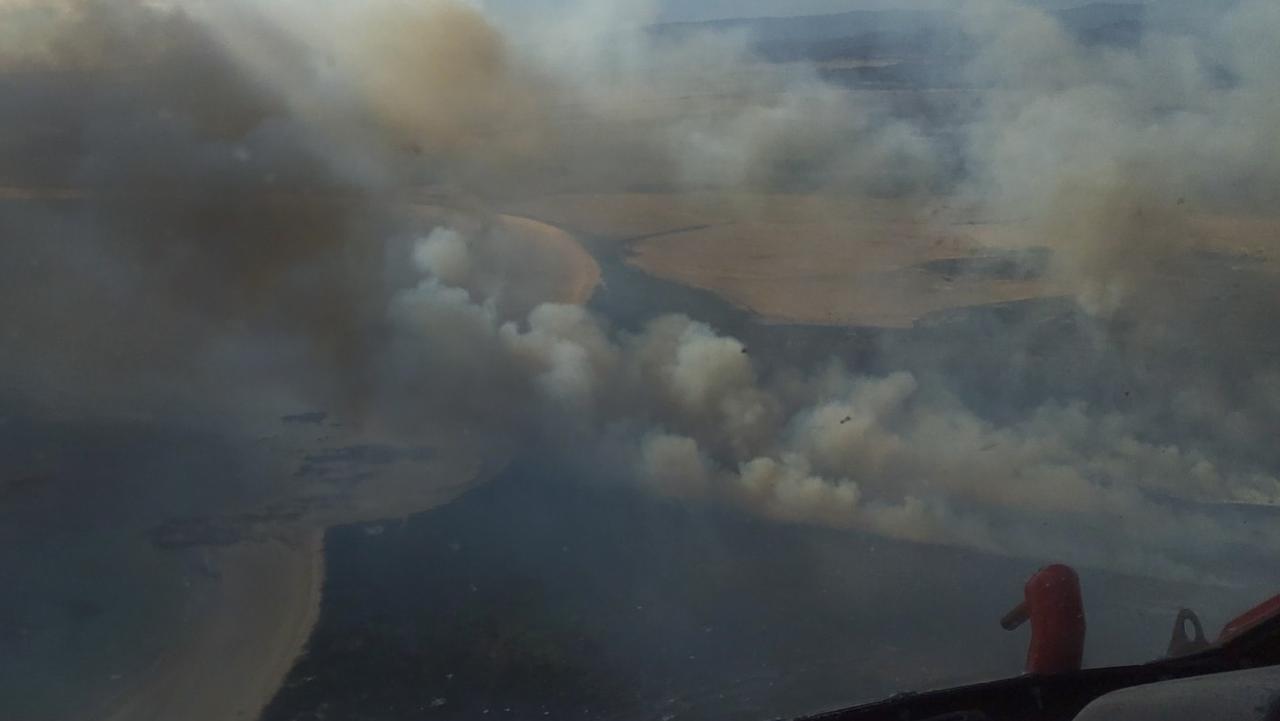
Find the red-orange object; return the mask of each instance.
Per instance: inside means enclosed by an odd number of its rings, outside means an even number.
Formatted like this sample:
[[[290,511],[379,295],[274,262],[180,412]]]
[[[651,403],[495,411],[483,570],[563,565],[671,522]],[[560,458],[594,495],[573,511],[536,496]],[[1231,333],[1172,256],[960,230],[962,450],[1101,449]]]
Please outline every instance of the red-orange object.
[[[1056,674],[1079,670],[1082,664],[1086,625],[1079,578],[1076,572],[1067,565],[1055,564],[1042,569],[1029,579],[1024,588],[1024,601],[1005,615],[1001,622],[1004,628],[1012,630],[1029,620],[1031,624],[1031,636],[1026,664],[1026,672],[1038,674]]]
[[[1230,621],[1225,625],[1216,642],[1218,644],[1222,644],[1238,636],[1265,621],[1280,614],[1280,594],[1263,602]]]

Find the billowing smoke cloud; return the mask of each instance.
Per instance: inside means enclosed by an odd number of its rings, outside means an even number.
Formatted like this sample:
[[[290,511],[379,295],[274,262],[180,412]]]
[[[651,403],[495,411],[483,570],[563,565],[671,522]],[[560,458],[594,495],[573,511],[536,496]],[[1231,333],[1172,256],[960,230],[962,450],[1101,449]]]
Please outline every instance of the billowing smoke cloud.
[[[977,3],[959,15],[978,49],[968,71],[987,99],[967,130],[966,175],[956,197],[1013,226],[1019,243],[1052,248],[1054,281],[1079,302],[1094,348],[1056,349],[1048,374],[1067,366],[1090,382],[1116,372],[1141,398],[1128,405],[1072,393],[1033,398],[1015,408],[986,408],[932,349],[885,347],[890,372],[774,368],[737,340],[689,317],[665,315],[632,332],[555,297],[529,265],[515,262],[490,203],[535,189],[746,188],[912,194],[952,187],[936,140],[925,129],[824,82],[812,68],[755,59],[747,36],[695,33],[666,38],[613,20],[644,21],[644,6],[601,4],[521,26],[457,1],[304,4],[287,0],[120,7],[72,3],[45,24],[50,37],[3,61],[43,87],[59,82],[91,85],[69,126],[46,136],[52,156],[26,144],[6,154],[42,159],[41,185],[85,194],[70,214],[49,194],[0,218],[6,242],[43,271],[5,270],[0,315],[23,349],[0,356],[11,383],[35,395],[104,396],[145,407],[156,397],[205,412],[316,404],[406,437],[435,422],[467,423],[503,447],[535,447],[686,502],[724,502],[774,519],[1183,577],[1203,574],[1225,547],[1275,551],[1278,531],[1233,522],[1217,504],[1280,502],[1266,423],[1280,418],[1276,375],[1241,347],[1267,333],[1256,295],[1213,307],[1192,293],[1161,303],[1185,274],[1203,272],[1192,251],[1206,213],[1263,207],[1278,186],[1276,57],[1256,35],[1280,29],[1278,12],[1265,2],[1243,2],[1224,15],[1221,28],[1193,34],[1154,30],[1136,48],[1085,48],[1046,14],[1011,4]],[[964,348],[969,372],[1016,373],[997,348]],[[1225,307],[1242,323],[1203,343],[1196,336]],[[1038,329],[1016,325],[1005,330],[1013,345]],[[427,187],[447,209],[423,210]],[[16,101],[3,110],[20,125]]]
[[[1203,26],[1194,26],[1179,3],[1151,6],[1148,30],[1135,48],[1083,46],[1049,15],[1014,2],[977,2],[964,17],[980,49],[969,71],[974,79],[993,88],[984,116],[973,126],[971,155],[980,160],[974,193],[998,216],[1026,220],[1028,237],[1059,250],[1060,272],[1088,309],[1108,314],[1141,293],[1140,285],[1160,282],[1151,270],[1169,271],[1204,230],[1203,215],[1214,212],[1256,212],[1273,207],[1278,179],[1276,132],[1280,122],[1274,103],[1277,56],[1254,41],[1259,28],[1275,28],[1280,17],[1272,4],[1248,1],[1230,4]]]
[[[1275,336],[1267,317],[1268,283],[1251,263],[1266,254],[1280,169],[1279,119],[1275,106],[1277,56],[1254,41],[1254,33],[1279,25],[1280,17],[1271,4],[1245,0],[1208,8],[1173,2],[1146,6],[1145,31],[1133,45],[1111,47],[1082,44],[1052,17],[1016,3],[980,2],[962,16],[979,49],[967,72],[973,81],[991,88],[981,114],[969,128],[972,175],[964,189],[992,217],[1007,220],[1023,244],[1052,248],[1054,281],[1092,315],[1105,358],[1091,357],[1099,376],[1119,379],[1144,400],[1138,425],[1170,435],[1186,447],[1214,447],[1231,459],[1274,469],[1276,458],[1248,439],[1275,422],[1269,355]]]
[[[1002,426],[986,421],[942,393],[924,390],[910,372],[864,378],[835,367],[811,377],[764,382],[740,343],[684,316],[661,316],[636,335],[613,333],[581,307],[543,304],[529,316],[526,326],[506,321],[434,275],[396,299],[398,337],[419,355],[400,367],[418,384],[453,384],[465,377],[468,403],[490,403],[485,385],[504,371],[521,380],[517,395],[504,385],[500,393],[553,425],[571,428],[559,441],[576,448],[607,448],[628,458],[635,480],[671,497],[724,501],[785,521],[814,522],[912,540],[962,545],[1009,553],[1058,553],[1095,563],[1190,577],[1221,543],[1274,545],[1280,539],[1266,529],[1238,527],[1194,506],[1200,502],[1276,503],[1276,478],[1224,469],[1202,453],[1146,441],[1129,417],[1093,413],[1082,403],[1044,404],[1023,421]],[[456,346],[431,350],[439,338],[464,339],[467,350],[482,348],[483,367],[476,369],[470,352],[455,354]],[[439,249],[444,238],[456,252],[454,234],[440,234],[420,244],[420,256]],[[427,395],[449,392],[442,387],[428,390]]]

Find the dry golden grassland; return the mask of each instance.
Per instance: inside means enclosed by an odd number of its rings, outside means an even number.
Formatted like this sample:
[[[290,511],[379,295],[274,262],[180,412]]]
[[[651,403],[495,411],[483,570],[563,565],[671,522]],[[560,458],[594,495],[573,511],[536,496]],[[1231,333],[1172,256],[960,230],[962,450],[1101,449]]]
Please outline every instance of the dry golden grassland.
[[[842,197],[830,195],[621,193],[561,195],[524,202],[507,209],[598,239],[628,243],[629,263],[662,278],[711,291],[770,322],[889,327],[909,326],[927,314],[948,309],[1044,297],[1065,292],[1049,279],[939,272],[937,261],[980,258],[1039,245],[1033,229],[1019,222],[986,220],[968,210],[916,199],[892,200]],[[1274,218],[1200,214],[1188,217],[1192,247],[1269,264],[1280,262],[1280,221]]]

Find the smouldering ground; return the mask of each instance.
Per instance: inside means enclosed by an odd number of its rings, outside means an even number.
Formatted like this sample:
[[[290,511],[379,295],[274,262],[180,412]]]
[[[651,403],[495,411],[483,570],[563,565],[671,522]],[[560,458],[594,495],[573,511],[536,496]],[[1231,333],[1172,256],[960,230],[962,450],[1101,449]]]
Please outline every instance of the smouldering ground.
[[[386,441],[373,429],[354,431],[324,421],[264,437],[263,442],[294,458],[299,467],[292,478],[242,518],[284,507],[290,510],[264,523],[231,523],[249,536],[230,546],[203,550],[202,562],[217,579],[198,579],[184,614],[184,628],[171,648],[106,704],[111,721],[138,721],[182,718],[191,721],[257,717],[301,653],[318,615],[323,575],[322,530],[330,526],[408,516],[448,502],[503,466],[504,450],[480,446],[462,428],[438,428],[415,439],[431,449],[429,457],[369,467],[353,460],[314,461],[329,448],[367,449]],[[569,234],[533,220],[505,215],[491,221],[469,220],[455,210],[425,205],[415,207],[427,224],[493,222],[502,224],[502,257],[547,271],[528,275],[539,285],[521,292],[565,303],[585,303],[600,280],[599,266]]]
[[[317,412],[286,421],[271,416],[243,429],[244,440],[270,461],[252,470],[253,484],[209,484],[206,493],[217,494],[215,486],[252,491],[249,497],[210,497],[197,519],[177,503],[143,512],[127,508],[130,519],[116,523],[116,532],[129,538],[111,564],[173,566],[181,577],[161,579],[180,589],[165,615],[153,617],[142,632],[156,637],[134,647],[151,649],[103,657],[102,683],[84,681],[96,697],[80,717],[127,721],[255,719],[302,652],[318,613],[323,576],[322,540],[324,529],[336,525],[406,517],[448,502],[503,467],[507,451],[483,442],[456,423],[429,429],[408,440],[392,436],[374,420],[358,424]],[[496,253],[505,260],[540,272],[523,274],[529,286],[511,289],[517,300],[543,299],[564,303],[585,303],[600,280],[599,266],[571,235],[550,226],[521,217],[492,215],[405,200],[424,232],[437,225],[498,226]],[[73,189],[0,188],[0,203],[56,202],[67,212],[88,200],[84,192]],[[32,516],[63,513],[66,508],[43,508],[39,488],[31,504],[17,509]],[[80,474],[54,475],[48,483],[52,490],[85,480]],[[158,520],[167,530],[171,548],[152,543]],[[4,468],[4,475],[26,478],[41,469]],[[194,456],[183,460],[194,465],[206,461]],[[72,585],[87,585],[91,579],[78,579]]]
[[[371,468],[338,460],[336,469],[318,469],[297,446],[312,448],[311,459],[325,447],[362,448],[379,444],[377,432],[353,432],[321,423],[310,433],[296,430],[264,441],[299,459],[294,479],[260,507],[289,507],[302,515],[248,527],[251,536],[231,546],[204,550],[204,560],[217,574],[216,582],[199,581],[185,612],[185,627],[164,657],[159,658],[108,705],[110,721],[256,718],[302,652],[318,615],[323,577],[321,542],[324,527],[408,516],[446,503],[502,467],[503,450],[480,446],[463,431],[444,427],[417,440],[433,449],[427,460]],[[524,218],[505,216],[496,221],[504,226],[504,255],[549,271],[530,275],[546,287],[525,289],[564,303],[585,303],[600,280],[599,267],[572,237],[555,228]],[[440,215],[425,208],[427,216],[440,220]]]

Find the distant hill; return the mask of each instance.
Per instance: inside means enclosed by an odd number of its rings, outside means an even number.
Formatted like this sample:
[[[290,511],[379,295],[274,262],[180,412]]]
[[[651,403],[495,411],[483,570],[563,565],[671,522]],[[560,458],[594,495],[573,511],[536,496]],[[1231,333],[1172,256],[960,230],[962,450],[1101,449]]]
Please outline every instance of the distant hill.
[[[697,22],[675,23],[658,26],[659,30],[665,34],[700,30],[749,31],[762,43],[797,42],[810,42],[843,38],[873,32],[891,35],[911,34],[922,28],[937,25],[939,21],[950,17],[951,13],[943,12],[900,10],[861,10],[825,15],[718,20]]]
[[[827,15],[741,19],[662,24],[652,28],[658,36],[673,37],[705,31],[736,31],[748,34],[760,55],[773,60],[807,60],[822,61],[838,58],[948,56],[972,52],[972,41],[963,33],[957,14],[948,11],[888,10],[860,10]],[[1070,32],[1087,45],[1133,45],[1138,41],[1146,22],[1146,7],[1140,4],[1099,2],[1052,12]]]
[[[934,53],[954,47],[955,42],[964,39],[953,14],[948,12],[893,10],[882,11],[866,10],[827,15],[723,20],[659,25],[654,30],[659,36],[674,37],[708,31],[741,32],[750,36],[757,51],[765,57],[776,60],[824,60],[836,57],[878,57],[926,52]]]
[[[1055,13],[1059,20],[1085,44],[1130,46],[1138,42],[1146,25],[1147,9],[1145,5],[1098,2],[1059,11]]]

